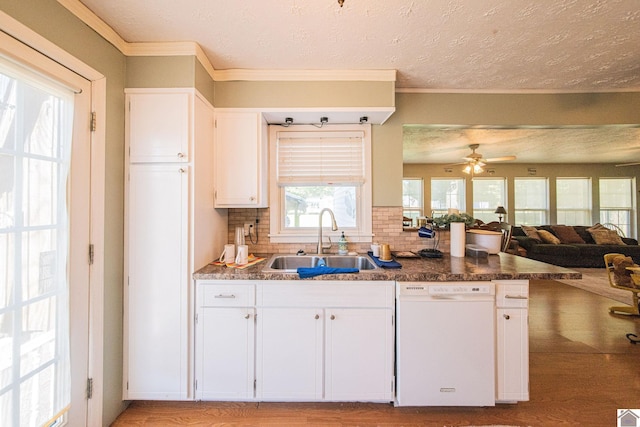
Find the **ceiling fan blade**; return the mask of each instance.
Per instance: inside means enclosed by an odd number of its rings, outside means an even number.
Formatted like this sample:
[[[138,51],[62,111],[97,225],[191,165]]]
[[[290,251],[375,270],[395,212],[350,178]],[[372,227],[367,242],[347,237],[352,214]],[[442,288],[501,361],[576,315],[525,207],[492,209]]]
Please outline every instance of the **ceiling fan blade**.
[[[614,166],[619,167],[624,167],[629,166],[640,165],[640,162],[630,162],[632,163],[617,164]]]
[[[494,158],[484,159],[484,161],[489,162],[496,162],[507,161],[516,160],[516,156],[502,156],[504,157],[500,157]]]

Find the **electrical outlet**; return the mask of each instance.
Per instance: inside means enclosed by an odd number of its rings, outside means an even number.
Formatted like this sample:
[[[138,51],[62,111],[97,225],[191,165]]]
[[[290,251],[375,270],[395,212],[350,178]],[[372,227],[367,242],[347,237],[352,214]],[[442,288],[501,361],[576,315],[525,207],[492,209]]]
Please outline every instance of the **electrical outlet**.
[[[253,226],[251,223],[245,223],[244,226],[244,234],[245,236],[249,236],[250,230]]]

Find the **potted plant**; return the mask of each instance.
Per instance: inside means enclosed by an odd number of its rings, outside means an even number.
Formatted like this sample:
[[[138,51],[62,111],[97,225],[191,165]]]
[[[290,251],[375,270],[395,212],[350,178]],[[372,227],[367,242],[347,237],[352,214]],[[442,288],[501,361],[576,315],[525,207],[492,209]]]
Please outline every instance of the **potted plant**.
[[[433,217],[433,223],[440,228],[450,228],[450,223],[457,222],[457,223],[461,222],[465,223],[465,226],[468,227],[472,226],[474,222],[474,218],[469,215],[465,213],[454,213],[452,214],[448,214],[438,217]]]

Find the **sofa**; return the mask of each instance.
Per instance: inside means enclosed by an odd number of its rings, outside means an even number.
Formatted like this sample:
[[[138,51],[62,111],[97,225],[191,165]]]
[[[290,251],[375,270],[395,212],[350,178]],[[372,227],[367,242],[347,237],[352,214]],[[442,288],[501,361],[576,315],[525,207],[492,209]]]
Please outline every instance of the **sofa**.
[[[593,226],[568,226],[560,225],[526,226],[513,226],[512,239],[516,240],[521,249],[520,253],[528,258],[559,266],[571,268],[604,268],[604,255],[608,253],[620,253],[631,257],[635,263],[640,264],[640,247],[637,240],[632,238],[619,237],[617,233],[599,224]]]

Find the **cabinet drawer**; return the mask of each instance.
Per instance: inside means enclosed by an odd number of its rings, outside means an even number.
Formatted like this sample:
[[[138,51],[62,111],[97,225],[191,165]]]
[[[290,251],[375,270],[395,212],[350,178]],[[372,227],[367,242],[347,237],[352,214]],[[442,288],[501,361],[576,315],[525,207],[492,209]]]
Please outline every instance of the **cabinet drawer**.
[[[198,290],[199,294],[199,307],[229,307],[252,306],[255,304],[255,285],[210,285],[204,284],[199,286]]]
[[[496,284],[496,307],[528,308],[529,289],[529,283],[525,280],[507,280],[503,281],[494,281]]]

